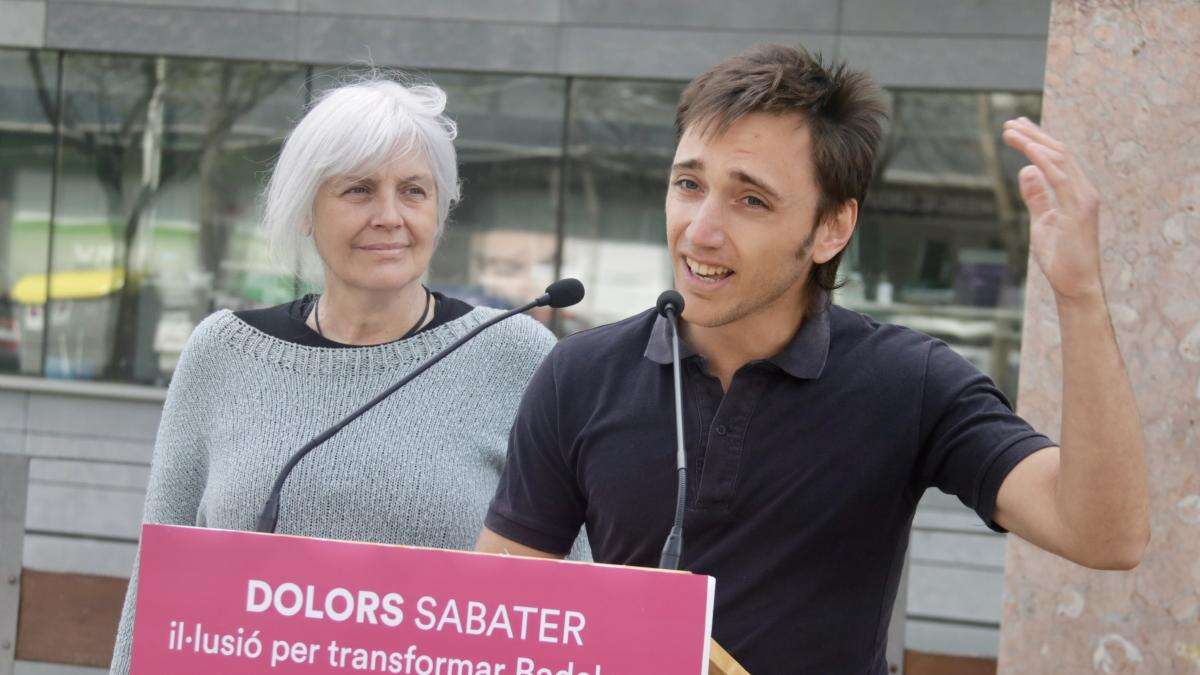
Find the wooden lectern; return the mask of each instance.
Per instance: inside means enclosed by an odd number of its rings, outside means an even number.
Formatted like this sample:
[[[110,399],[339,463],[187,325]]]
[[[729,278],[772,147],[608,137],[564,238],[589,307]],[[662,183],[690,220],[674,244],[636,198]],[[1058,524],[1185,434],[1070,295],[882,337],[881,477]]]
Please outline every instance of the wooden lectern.
[[[709,675],[748,675],[748,672],[727,652],[714,640],[710,640]]]

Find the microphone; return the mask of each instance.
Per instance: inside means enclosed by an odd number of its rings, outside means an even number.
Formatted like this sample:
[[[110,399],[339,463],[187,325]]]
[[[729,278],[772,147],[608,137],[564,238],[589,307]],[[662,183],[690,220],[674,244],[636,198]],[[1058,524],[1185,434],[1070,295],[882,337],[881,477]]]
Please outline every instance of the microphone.
[[[687,486],[686,473],[686,459],[683,426],[681,373],[678,331],[678,315],[682,313],[684,306],[683,296],[675,290],[668,290],[659,295],[656,305],[658,313],[669,320],[672,336],[672,358],[675,401],[677,489],[674,519],[671,529],[663,547],[660,559],[660,568],[674,570],[678,569],[682,552],[683,536],[683,526]]]
[[[667,312],[672,311],[677,316],[682,313],[684,305],[684,300],[682,296],[678,291],[672,290],[662,292],[656,301],[656,308],[659,314],[668,318]]]
[[[552,308],[562,308],[574,305],[583,299],[585,292],[584,286],[579,280],[572,278],[555,281],[547,287],[545,294],[536,299],[537,306],[547,305]]]
[[[560,308],[577,304],[584,296],[584,288],[580,280],[567,278],[550,283],[544,294],[526,304],[497,316],[476,327],[450,345],[427,360],[390,387],[311,440],[293,454],[277,476],[267,500],[256,521],[255,532],[274,533],[279,514],[283,486],[295,466],[310,452],[335,435],[352,422],[484,330],[508,318],[541,306]]]

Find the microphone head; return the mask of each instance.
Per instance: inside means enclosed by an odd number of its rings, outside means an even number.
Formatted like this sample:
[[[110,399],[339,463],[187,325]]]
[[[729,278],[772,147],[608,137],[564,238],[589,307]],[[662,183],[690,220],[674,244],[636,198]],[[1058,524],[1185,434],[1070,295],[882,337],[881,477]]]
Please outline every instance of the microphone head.
[[[684,300],[681,294],[675,290],[667,290],[660,294],[657,300],[656,307],[659,314],[665,317],[668,307],[672,310],[677,317],[682,314],[684,307]]]
[[[562,308],[574,305],[581,301],[585,294],[584,286],[579,280],[572,278],[557,280],[550,284],[545,290],[549,300],[548,305],[553,308]]]

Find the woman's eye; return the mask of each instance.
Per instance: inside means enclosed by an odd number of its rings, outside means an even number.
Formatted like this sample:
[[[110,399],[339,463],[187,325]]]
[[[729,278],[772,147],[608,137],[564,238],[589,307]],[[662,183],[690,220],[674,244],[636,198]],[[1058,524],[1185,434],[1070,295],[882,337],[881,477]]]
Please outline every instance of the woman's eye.
[[[417,186],[413,186],[408,189],[408,194],[415,196],[424,196],[427,194],[424,188]]]
[[[753,196],[747,196],[745,199],[746,204],[752,207],[757,208],[767,208],[768,205],[765,202],[758,198]]]
[[[359,185],[355,185],[347,189],[344,194],[365,194],[369,191],[365,186]]]

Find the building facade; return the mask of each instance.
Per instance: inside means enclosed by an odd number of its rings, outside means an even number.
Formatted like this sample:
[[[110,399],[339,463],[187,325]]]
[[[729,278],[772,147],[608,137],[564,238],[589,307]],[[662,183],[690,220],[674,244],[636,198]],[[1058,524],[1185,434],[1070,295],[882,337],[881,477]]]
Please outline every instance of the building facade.
[[[182,346],[197,321],[220,307],[237,309],[285,302],[306,289],[275,266],[257,227],[259,195],[284,136],[314,97],[368,65],[398,69],[447,89],[449,115],[459,123],[458,149],[464,199],[453,214],[431,269],[429,285],[470,301],[497,306],[520,304],[558,276],[578,276],[589,289],[584,302],[564,313],[539,317],[561,334],[640,312],[672,281],[662,218],[675,104],[687,78],[759,41],[799,44],[868,71],[884,85],[892,113],[878,171],[845,262],[837,303],[941,337],[1015,395],[1029,224],[1014,181],[1022,160],[999,141],[1004,119],[1039,116],[1049,1],[879,3],[866,0],[757,0],[753,2],[586,0],[445,1],[317,0],[0,0],[0,408],[0,451],[33,455],[26,566],[128,575],[159,404]],[[908,644],[924,651],[995,655],[1004,544],[952,498],[929,493],[918,514],[911,550]]]

